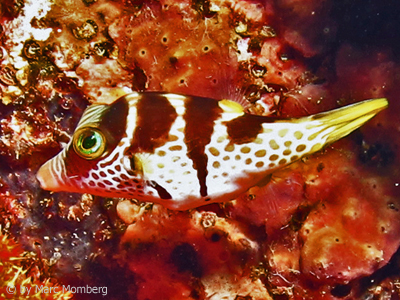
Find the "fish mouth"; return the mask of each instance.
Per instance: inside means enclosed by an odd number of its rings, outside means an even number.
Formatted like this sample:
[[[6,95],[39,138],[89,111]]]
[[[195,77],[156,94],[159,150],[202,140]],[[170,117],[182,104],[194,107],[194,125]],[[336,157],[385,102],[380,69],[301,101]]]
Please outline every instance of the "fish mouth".
[[[45,190],[55,191],[59,191],[60,189],[60,184],[55,176],[52,171],[52,166],[51,164],[52,160],[50,160],[40,167],[36,175],[36,177],[39,182],[41,188]]]

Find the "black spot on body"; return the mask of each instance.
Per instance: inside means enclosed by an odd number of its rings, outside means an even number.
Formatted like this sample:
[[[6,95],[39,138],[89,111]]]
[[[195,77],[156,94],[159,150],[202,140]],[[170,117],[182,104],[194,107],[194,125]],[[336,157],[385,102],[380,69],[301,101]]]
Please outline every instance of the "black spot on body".
[[[158,194],[161,199],[167,199],[165,200],[172,199],[172,197],[167,190],[156,182],[154,181],[148,181],[147,184],[152,187],[156,190]]]
[[[186,103],[186,111],[184,117],[186,123],[185,132],[185,143],[188,149],[188,156],[193,162],[193,166],[197,171],[197,175],[200,186],[200,196],[207,196],[207,191],[206,178],[208,173],[207,166],[208,159],[205,153],[205,148],[210,142],[212,134],[214,130],[214,122],[220,117],[222,110],[219,106],[217,100],[201,97],[190,97]]]
[[[132,155],[132,158],[131,156],[129,160],[130,162],[130,166],[132,171],[136,170],[136,164],[135,159]]]
[[[195,277],[201,277],[202,273],[203,273],[201,268],[196,250],[188,243],[184,243],[175,247],[171,253],[170,258],[171,262],[176,266],[179,272],[183,272],[188,271]]]

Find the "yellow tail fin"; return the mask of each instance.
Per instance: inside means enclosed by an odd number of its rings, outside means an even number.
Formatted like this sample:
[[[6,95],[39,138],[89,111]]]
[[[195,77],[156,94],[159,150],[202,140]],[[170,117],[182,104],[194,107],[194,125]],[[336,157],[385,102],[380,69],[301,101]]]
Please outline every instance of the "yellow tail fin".
[[[349,134],[364,124],[378,113],[388,107],[388,102],[386,98],[380,98],[376,99],[367,100],[330,111],[321,113],[304,118],[305,122],[316,121],[321,124],[316,125],[312,122],[307,129],[310,129],[316,127],[322,127],[318,133],[326,135],[326,143],[329,144],[338,140]]]

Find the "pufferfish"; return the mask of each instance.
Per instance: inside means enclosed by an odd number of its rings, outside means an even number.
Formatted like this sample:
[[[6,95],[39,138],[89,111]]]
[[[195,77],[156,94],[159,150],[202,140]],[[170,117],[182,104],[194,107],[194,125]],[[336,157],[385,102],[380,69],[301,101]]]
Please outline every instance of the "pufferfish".
[[[142,201],[159,203],[170,209],[185,210],[211,203],[228,201],[234,199],[261,181],[269,174],[321,149],[345,136],[365,123],[389,105],[385,98],[368,100],[334,110],[300,118],[278,119],[246,113],[240,104],[229,100],[216,100],[208,98],[156,92],[133,93],[121,97],[111,104],[96,104],[88,107],[80,120],[69,144],[56,156],[42,165],[37,174],[37,178],[42,188],[47,190],[86,193],[107,197],[133,198]]]

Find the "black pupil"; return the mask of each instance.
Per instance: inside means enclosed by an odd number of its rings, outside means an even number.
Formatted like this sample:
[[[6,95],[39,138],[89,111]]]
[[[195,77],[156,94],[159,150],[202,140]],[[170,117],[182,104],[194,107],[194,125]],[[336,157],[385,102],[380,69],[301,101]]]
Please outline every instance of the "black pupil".
[[[94,134],[90,134],[92,135],[89,135],[83,139],[82,143],[82,147],[85,149],[89,149],[93,148],[96,144],[96,139]]]

